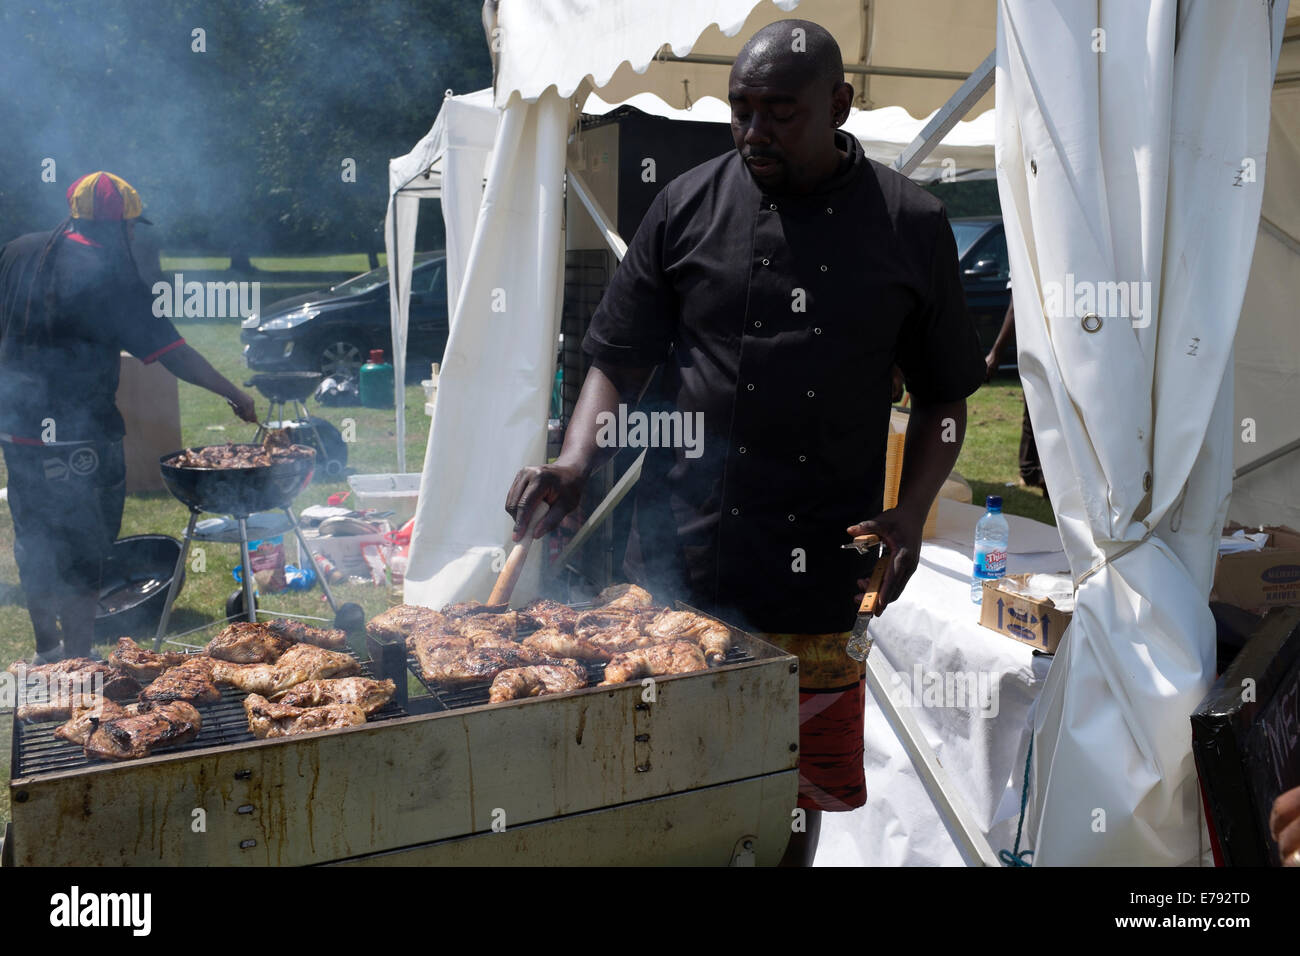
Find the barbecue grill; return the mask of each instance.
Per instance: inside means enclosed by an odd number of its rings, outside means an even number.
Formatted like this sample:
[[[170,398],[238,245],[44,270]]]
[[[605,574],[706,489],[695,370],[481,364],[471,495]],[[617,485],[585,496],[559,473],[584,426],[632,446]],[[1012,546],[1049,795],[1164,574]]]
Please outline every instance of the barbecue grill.
[[[739,630],[733,630],[734,653],[719,667],[655,680],[492,704],[473,693],[415,696],[390,717],[355,727],[275,740],[249,740],[241,727],[222,721],[237,702],[223,699],[197,739],[183,748],[120,764],[87,764],[52,752],[47,728],[14,727],[10,792],[13,822],[5,853],[18,865],[222,865],[342,863],[355,865],[538,864],[775,864],[785,849],[797,795],[798,725],[797,659]],[[404,647],[370,643],[375,676],[405,682]],[[203,810],[204,831],[194,833],[195,810]]]
[[[247,520],[254,513],[273,510],[284,512],[284,527],[263,533],[271,537],[291,530],[315,567],[316,560],[292,511],[291,503],[312,479],[316,451],[306,446],[294,445],[295,456],[265,465],[229,468],[199,467],[172,463],[178,455],[202,450],[194,447],[160,457],[160,469],[167,489],[190,510],[190,517],[155,635],[154,650],[160,650],[199,517],[204,512],[228,515],[237,521],[238,536],[229,540],[241,546],[243,609],[248,621],[256,622],[258,610],[254,599]],[[358,625],[363,616],[357,604],[337,605],[324,573],[316,566],[317,576],[339,627],[350,629]],[[219,535],[202,540],[222,541],[227,539]]]

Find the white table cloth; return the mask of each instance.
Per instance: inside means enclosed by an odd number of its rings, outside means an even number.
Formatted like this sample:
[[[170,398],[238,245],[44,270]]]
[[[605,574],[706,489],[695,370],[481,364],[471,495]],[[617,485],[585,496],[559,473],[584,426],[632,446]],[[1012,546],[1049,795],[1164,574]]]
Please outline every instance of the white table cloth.
[[[870,625],[874,654],[883,654],[899,674],[894,699],[912,706],[933,750],[995,850],[1012,849],[1019,813],[1032,706],[1052,658],[978,625],[979,609],[969,597],[975,524],[983,509],[941,498],[935,536],[923,544],[920,565],[901,597]],[[873,700],[868,700],[865,725],[865,762],[868,804],[851,813],[825,813],[815,865],[962,865],[963,861],[899,741]],[[1008,573],[1069,571],[1055,527],[1010,514]],[[1021,849],[1030,848],[1022,835]]]

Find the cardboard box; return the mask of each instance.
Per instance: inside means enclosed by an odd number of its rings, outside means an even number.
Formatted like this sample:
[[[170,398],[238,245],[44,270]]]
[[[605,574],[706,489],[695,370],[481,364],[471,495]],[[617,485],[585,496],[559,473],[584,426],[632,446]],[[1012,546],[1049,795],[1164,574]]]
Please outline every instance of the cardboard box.
[[[313,554],[324,556],[340,571],[349,577],[359,577],[370,580],[372,576],[371,570],[364,557],[363,546],[380,546],[380,553],[386,557],[390,546],[383,535],[320,536],[314,529],[303,529],[304,536]],[[299,544],[297,564],[300,568],[308,565]]]
[[[1023,586],[1030,575],[1022,574],[984,583],[980,620],[982,626],[1049,654],[1054,654],[1071,618],[1071,613],[1059,610],[1050,599],[1037,599],[1000,587],[1003,582],[1009,580]]]
[[[1263,528],[1270,536],[1264,550],[1223,555],[1218,560],[1210,599],[1248,610],[1300,605],[1300,534],[1287,526]],[[1229,525],[1224,534],[1231,534],[1236,528]]]

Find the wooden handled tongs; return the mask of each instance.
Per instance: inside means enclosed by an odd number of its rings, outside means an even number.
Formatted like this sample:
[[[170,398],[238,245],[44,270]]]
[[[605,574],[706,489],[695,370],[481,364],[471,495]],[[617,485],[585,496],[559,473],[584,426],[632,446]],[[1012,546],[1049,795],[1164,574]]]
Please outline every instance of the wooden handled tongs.
[[[874,615],[879,601],[881,586],[888,566],[887,549],[884,543],[877,535],[869,534],[855,537],[851,543],[843,544],[842,548],[855,550],[864,555],[874,546],[877,551],[877,559],[869,576],[863,599],[860,605],[857,619],[852,630],[852,635],[846,647],[847,653],[856,660],[864,661],[869,653],[872,643],[867,634],[869,622]]]
[[[491,606],[507,604],[524,566],[529,549],[533,542],[536,529],[549,510],[549,503],[541,501],[535,507],[521,541],[514,545],[493,588],[487,604]]]

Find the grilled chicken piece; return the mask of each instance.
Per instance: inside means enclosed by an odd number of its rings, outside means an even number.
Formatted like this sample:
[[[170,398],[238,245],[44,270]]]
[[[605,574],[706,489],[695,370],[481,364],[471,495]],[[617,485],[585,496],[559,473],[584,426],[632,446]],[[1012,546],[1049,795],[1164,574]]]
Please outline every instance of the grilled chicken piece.
[[[7,668],[8,673],[18,676],[25,676],[29,678],[43,678],[47,679],[58,674],[69,673],[85,668],[94,666],[97,662],[89,658],[80,657],[65,659],[54,663],[34,666],[29,666],[26,661],[21,659],[13,661]]]
[[[563,659],[576,659],[582,661],[608,661],[615,652],[606,647],[603,647],[586,638],[554,628],[543,628],[522,640],[522,645],[551,657]]]
[[[311,707],[297,707],[282,702],[274,703],[253,692],[244,701],[244,708],[248,717],[250,732],[259,739],[284,737],[332,729],[359,725],[365,723],[366,715],[358,705],[346,703],[334,703]]]
[[[147,683],[160,676],[163,672],[184,662],[188,655],[178,652],[167,652],[157,653],[142,647],[129,637],[121,637],[109,658],[110,664],[129,674],[142,683]]]
[[[682,639],[696,642],[705,655],[706,661],[711,665],[722,663],[731,647],[731,632],[726,626],[716,621],[692,612],[666,610],[658,615],[645,629],[645,633],[652,637],[665,640]]]
[[[587,686],[587,675],[585,667],[578,660],[564,660],[551,663],[533,665],[501,671],[494,679],[489,692],[489,703],[572,691]]]
[[[551,659],[532,649],[516,644],[511,647],[485,647],[475,648],[467,651],[446,646],[433,648],[423,655],[417,655],[424,679],[429,682],[451,687],[468,684],[490,681],[503,670],[538,663],[550,663]]]
[[[150,705],[142,703],[138,712],[99,723],[86,740],[84,750],[88,757],[112,760],[136,759],[147,756],[156,749],[182,744],[194,739],[201,728],[201,717],[193,705],[181,700]],[[174,673],[179,667],[166,673]]]
[[[56,729],[53,734],[65,740],[83,746],[100,723],[135,714],[138,706],[133,704],[126,707],[105,698],[95,697],[88,697],[83,699],[73,707],[71,719]]]
[[[292,638],[278,633],[268,624],[243,621],[232,623],[222,630],[206,647],[204,653],[215,659],[239,664],[262,663],[273,663],[296,642]]]
[[[142,704],[159,705],[174,701],[188,702],[196,705],[213,703],[219,700],[221,695],[214,682],[214,668],[220,663],[205,655],[192,655],[183,663],[167,670],[141,691],[139,696]]]
[[[703,653],[695,643],[683,640],[659,643],[616,655],[607,666],[602,686],[621,683],[645,677],[687,673],[705,669],[707,664]]]
[[[107,662],[83,658],[71,658],[51,664],[28,668],[21,660],[10,666],[9,672],[21,678],[27,686],[36,683],[49,689],[44,697],[52,701],[58,698],[66,699],[70,707],[72,697],[82,693],[105,696],[115,700],[129,699],[139,694],[140,682],[123,670]],[[69,712],[44,719],[58,719],[70,716]]]
[[[513,611],[501,613],[485,613],[468,616],[455,620],[455,629],[461,634],[470,638],[487,633],[494,634],[514,640],[517,634],[518,613]]]
[[[551,628],[565,632],[573,632],[579,612],[567,606],[548,599],[538,598],[518,610],[519,623],[540,629]]]
[[[406,640],[418,627],[437,627],[445,625],[446,621],[443,615],[431,608],[413,605],[402,604],[393,607],[371,619],[366,626],[367,632],[376,639],[390,642]]]
[[[487,605],[477,601],[468,601],[444,606],[440,611],[443,615],[454,620],[484,614],[497,614],[508,610],[508,605],[504,604],[496,605]]]
[[[579,613],[575,622],[574,633],[582,637],[590,637],[600,633],[622,630],[639,631],[655,617],[658,612],[651,609],[605,608],[598,608]]]
[[[378,681],[362,677],[346,677],[334,679],[305,681],[276,696],[275,702],[296,707],[315,707],[334,704],[351,704],[359,707],[368,716],[386,705],[395,692],[396,687],[392,680]]]
[[[593,603],[602,609],[613,609],[617,608],[632,609],[649,608],[655,603],[651,594],[642,588],[634,584],[625,583],[611,586],[606,588],[597,594]]]
[[[309,644],[298,643],[294,645],[273,664],[235,664],[224,662],[215,662],[214,680],[232,685],[248,693],[273,696],[305,681],[351,676],[360,673],[360,662],[351,655],[325,649]]]
[[[104,699],[102,695],[94,692],[88,683],[83,691],[80,687],[62,686],[54,686],[50,688],[49,696],[39,700],[24,700],[16,709],[15,719],[23,722],[38,723],[57,720],[67,720],[79,709],[91,707]]]
[[[319,628],[291,619],[278,618],[266,624],[268,628],[276,634],[288,639],[294,643],[306,643],[332,650],[341,650],[346,644],[347,635],[343,630]]]

